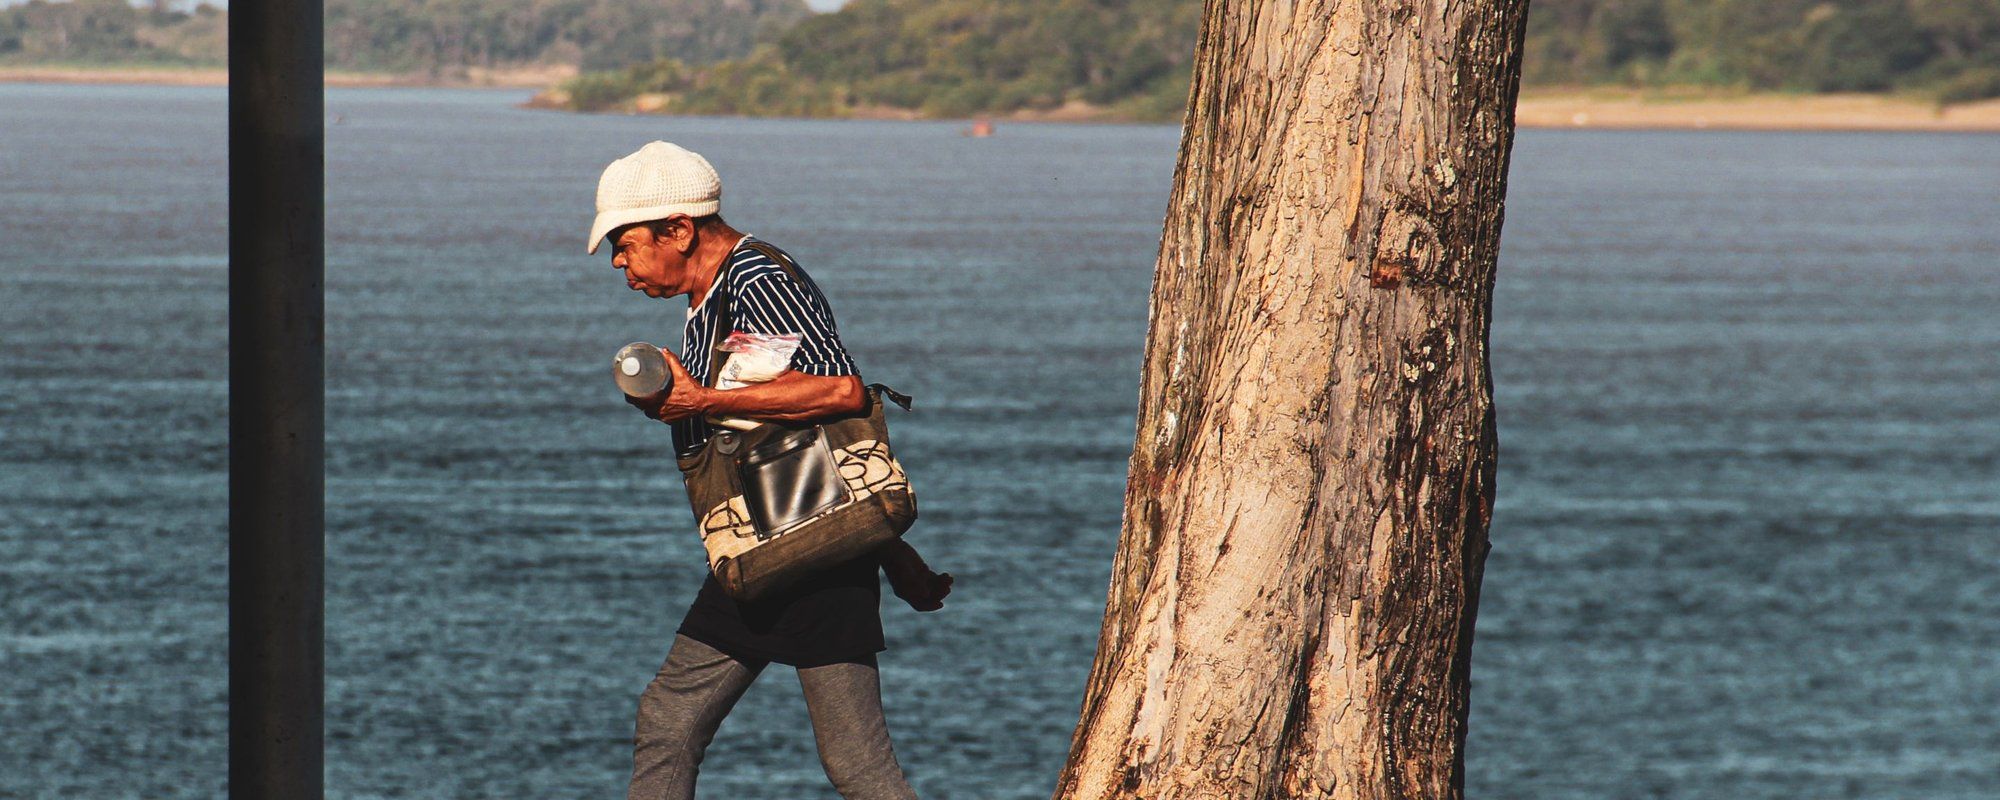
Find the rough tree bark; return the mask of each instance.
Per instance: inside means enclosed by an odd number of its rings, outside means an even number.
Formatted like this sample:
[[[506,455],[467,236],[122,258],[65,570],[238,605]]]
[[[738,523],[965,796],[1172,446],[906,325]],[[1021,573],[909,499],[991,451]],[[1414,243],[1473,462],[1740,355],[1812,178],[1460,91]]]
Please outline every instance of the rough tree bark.
[[[1496,443],[1486,345],[1527,0],[1208,0],[1196,58],[1194,84],[1157,271],[1124,523],[1099,648],[1057,800],[1283,798],[1459,798],[1471,643],[1491,510]]]

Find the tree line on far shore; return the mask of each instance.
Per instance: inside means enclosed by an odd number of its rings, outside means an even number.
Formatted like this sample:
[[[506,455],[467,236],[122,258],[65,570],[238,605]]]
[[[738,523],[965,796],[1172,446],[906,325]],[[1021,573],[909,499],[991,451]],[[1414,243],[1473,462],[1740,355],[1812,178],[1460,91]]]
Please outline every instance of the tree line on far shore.
[[[452,78],[471,68],[497,69],[572,65],[585,70],[612,70],[665,58],[696,64],[747,55],[754,44],[811,15],[803,0],[327,0],[325,7],[325,52],[329,69]],[[0,10],[0,63],[25,64],[221,67],[226,63],[226,11],[204,3],[190,7],[159,0],[142,9],[122,0],[34,0]]]
[[[838,12],[809,18],[765,42],[746,58],[701,65],[667,60],[576,77],[553,94],[556,102],[582,111],[633,108],[683,113],[820,116],[891,112],[937,117],[1050,111],[1082,104],[1109,118],[1178,120],[1185,98],[1200,4],[1195,0],[853,0]],[[1713,87],[1722,89],[1811,92],[1903,92],[1947,103],[2000,97],[2000,0],[1534,0],[1529,17],[1524,81],[1531,86]]]
[[[665,103],[667,111],[754,115],[827,116],[874,110],[946,117],[1083,104],[1129,118],[1158,119],[1178,116],[1187,92],[1200,4],[1181,0],[854,0],[837,12],[810,17],[769,40],[746,58],[698,66],[670,60],[637,65],[622,71],[582,75],[560,87],[570,105],[583,111],[616,107],[644,94]]]
[[[1803,92],[1908,92],[1932,95],[1945,103],[2000,97],[2000,0],[1532,0],[1522,78],[1529,85],[1688,85]]]
[[[330,69],[453,78],[472,68],[575,67],[583,71],[544,99],[576,110],[646,109],[680,113],[827,116],[879,113],[940,117],[1074,110],[1080,114],[1143,120],[1177,120],[1185,99],[1200,8],[1198,0],[852,0],[837,12],[815,15],[799,0],[327,0],[327,58]],[[1530,86],[1714,87],[1735,90],[1902,92],[1949,103],[2000,97],[2000,0],[1534,0],[1529,20],[1523,80]],[[179,11],[163,0],[141,9],[121,0],[32,1],[0,10],[0,63],[223,65],[227,12],[203,4]]]

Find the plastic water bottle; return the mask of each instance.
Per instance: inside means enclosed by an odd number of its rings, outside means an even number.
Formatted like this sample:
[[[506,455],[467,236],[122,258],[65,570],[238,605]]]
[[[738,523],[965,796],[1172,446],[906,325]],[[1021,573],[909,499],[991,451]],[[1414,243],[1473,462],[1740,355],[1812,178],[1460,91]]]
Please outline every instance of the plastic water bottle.
[[[672,376],[660,348],[645,342],[635,342],[625,346],[618,351],[613,360],[613,376],[621,391],[630,397],[644,397],[672,391]]]

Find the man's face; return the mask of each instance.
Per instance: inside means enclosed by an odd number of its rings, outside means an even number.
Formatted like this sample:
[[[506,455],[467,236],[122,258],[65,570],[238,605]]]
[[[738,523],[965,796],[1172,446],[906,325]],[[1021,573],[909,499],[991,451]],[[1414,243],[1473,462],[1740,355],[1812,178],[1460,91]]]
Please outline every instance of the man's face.
[[[656,236],[653,229],[643,224],[626,227],[612,236],[612,265],[623,273],[630,288],[656,298],[687,294],[694,290],[689,278],[688,255],[692,248],[692,224],[686,217],[674,217],[663,226],[666,236]]]

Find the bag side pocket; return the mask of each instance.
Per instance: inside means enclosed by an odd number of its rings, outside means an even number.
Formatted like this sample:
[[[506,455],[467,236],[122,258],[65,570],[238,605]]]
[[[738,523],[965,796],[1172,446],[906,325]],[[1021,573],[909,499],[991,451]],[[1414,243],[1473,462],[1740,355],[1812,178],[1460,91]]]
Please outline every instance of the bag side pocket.
[[[760,541],[780,535],[795,526],[852,500],[852,493],[842,478],[830,448],[818,427],[808,427],[772,437],[745,451],[737,458],[736,469],[749,515]]]

